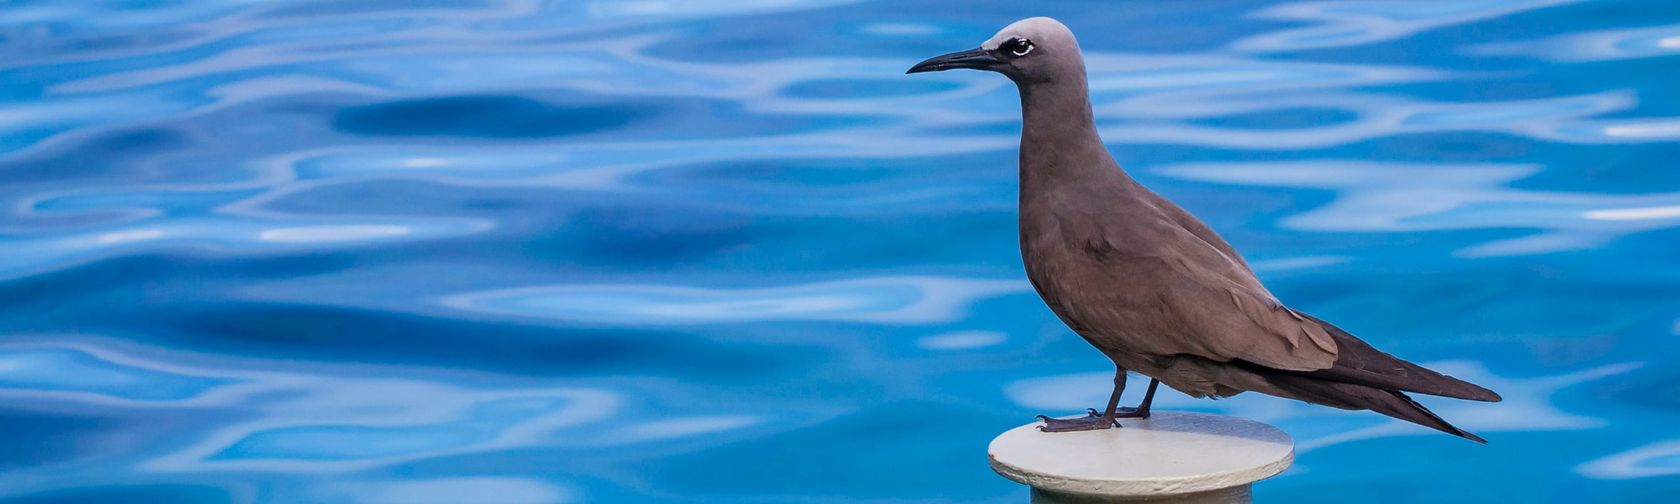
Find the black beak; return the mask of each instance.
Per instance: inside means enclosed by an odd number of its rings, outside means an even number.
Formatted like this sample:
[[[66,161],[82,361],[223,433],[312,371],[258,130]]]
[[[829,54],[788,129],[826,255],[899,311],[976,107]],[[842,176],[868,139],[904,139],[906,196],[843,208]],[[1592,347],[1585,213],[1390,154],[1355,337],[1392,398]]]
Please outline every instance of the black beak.
[[[928,59],[913,66],[905,73],[910,74],[963,68],[970,69],[987,69],[1001,62],[988,51],[977,48],[975,49],[947,54]]]

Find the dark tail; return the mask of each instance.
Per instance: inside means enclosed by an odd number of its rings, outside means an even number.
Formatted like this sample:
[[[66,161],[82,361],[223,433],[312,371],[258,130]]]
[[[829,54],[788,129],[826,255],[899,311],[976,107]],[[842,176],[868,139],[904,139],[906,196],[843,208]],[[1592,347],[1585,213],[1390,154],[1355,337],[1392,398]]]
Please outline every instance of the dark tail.
[[[1318,323],[1332,335],[1338,347],[1338,358],[1330,369],[1300,373],[1309,377],[1385,389],[1470,400],[1496,402],[1502,399],[1497,393],[1483,387],[1436,372],[1378,350],[1356,337],[1333,325],[1303,313],[1303,315]],[[1420,406],[1416,406],[1426,415],[1434,416]],[[1411,400],[1402,396],[1407,403]]]
[[[1485,439],[1450,424],[1400,391],[1388,390],[1365,385],[1313,378],[1304,374],[1267,370],[1259,372],[1269,383],[1292,397],[1309,402],[1346,409],[1366,409],[1480,443],[1487,444]]]

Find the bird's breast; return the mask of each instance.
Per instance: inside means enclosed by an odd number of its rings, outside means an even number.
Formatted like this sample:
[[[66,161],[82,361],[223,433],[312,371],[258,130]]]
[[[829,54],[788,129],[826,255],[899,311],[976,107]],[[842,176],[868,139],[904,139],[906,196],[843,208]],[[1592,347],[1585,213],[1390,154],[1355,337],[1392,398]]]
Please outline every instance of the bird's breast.
[[[1148,347],[1148,339],[1170,328],[1157,327],[1161,322],[1157,315],[1159,298],[1151,287],[1137,283],[1148,276],[1138,274],[1135,270],[1152,266],[1105,239],[1099,228],[1082,224],[1078,215],[1062,215],[1061,218],[1023,218],[1020,231],[1022,256],[1028,278],[1043,301],[1063,322],[1093,345],[1111,355],[1123,352],[1137,352]]]

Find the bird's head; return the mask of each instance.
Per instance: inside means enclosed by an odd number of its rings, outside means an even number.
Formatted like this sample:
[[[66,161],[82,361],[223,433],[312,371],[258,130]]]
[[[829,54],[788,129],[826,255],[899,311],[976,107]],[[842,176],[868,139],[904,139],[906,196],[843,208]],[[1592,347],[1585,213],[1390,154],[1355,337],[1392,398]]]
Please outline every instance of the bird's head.
[[[977,48],[934,57],[921,62],[910,68],[906,73],[918,73],[963,68],[998,72],[1021,84],[1054,81],[1071,76],[1084,77],[1084,67],[1078,43],[1070,30],[1060,22],[1048,17],[1035,17],[1017,21],[1004,28]]]

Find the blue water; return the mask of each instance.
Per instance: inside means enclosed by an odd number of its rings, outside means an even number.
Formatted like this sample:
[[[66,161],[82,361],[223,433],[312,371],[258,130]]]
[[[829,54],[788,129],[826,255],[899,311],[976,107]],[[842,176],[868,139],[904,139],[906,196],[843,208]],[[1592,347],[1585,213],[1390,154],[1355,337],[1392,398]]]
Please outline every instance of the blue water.
[[[1086,47],[1099,120],[1118,160],[1142,181],[1198,214],[1237,245],[1282,300],[1344,326],[1386,350],[1501,391],[1500,405],[1426,399],[1440,414],[1492,441],[1485,447],[1382,417],[1250,395],[1214,402],[1165,393],[1157,407],[1228,413],[1279,425],[1299,440],[1295,468],[1256,489],[1264,502],[1452,502],[1675,502],[1680,489],[1680,10],[1665,2],[1473,1],[1439,2],[852,2],[836,0],[410,1],[311,2],[22,0],[0,3],[0,502],[59,503],[1025,502],[1026,490],[990,472],[983,450],[990,437],[1041,412],[1072,414],[1106,399],[1108,364],[1047,312],[1024,280],[1015,243],[1016,97],[1006,79],[974,72],[901,75],[917,59],[974,46],[1013,19],[1040,14],[1067,20]]]

